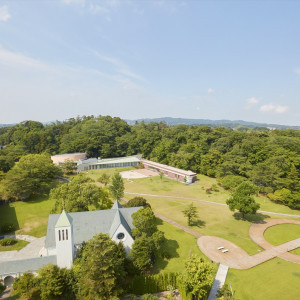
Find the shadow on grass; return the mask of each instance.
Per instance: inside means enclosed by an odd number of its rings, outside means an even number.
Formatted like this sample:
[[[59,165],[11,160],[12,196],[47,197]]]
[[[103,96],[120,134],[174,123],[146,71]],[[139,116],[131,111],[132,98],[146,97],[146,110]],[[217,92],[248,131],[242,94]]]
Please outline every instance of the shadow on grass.
[[[191,227],[196,226],[194,227],[198,227],[200,228],[205,227],[206,223],[205,221],[198,219],[196,220],[194,220],[191,225]]]
[[[0,235],[15,234],[15,231],[19,229],[20,229],[16,213],[15,208],[16,207],[11,206],[8,204],[4,204],[0,206]],[[12,227],[12,231],[11,229]]]
[[[161,249],[161,253],[163,253],[166,258],[161,257],[161,256],[156,258],[155,264],[154,268],[153,273],[158,273],[162,270],[165,269],[168,264],[169,260],[173,258],[179,257],[177,250],[179,247],[179,245],[177,241],[176,240],[166,239],[162,251]]]
[[[242,220],[247,221],[253,223],[265,223],[264,219],[270,218],[270,216],[264,214],[258,213],[257,213],[254,215],[244,215],[244,218],[241,213],[237,212],[236,211],[233,215],[233,217],[237,220]]]
[[[163,225],[163,222],[160,218],[156,217],[156,222],[155,220],[156,225]]]

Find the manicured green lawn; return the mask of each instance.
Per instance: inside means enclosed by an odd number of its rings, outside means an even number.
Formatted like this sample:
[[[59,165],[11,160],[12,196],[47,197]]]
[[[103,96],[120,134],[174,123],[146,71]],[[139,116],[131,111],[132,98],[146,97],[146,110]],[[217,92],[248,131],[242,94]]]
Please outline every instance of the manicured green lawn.
[[[165,236],[167,240],[166,247],[167,251],[170,255],[170,259],[166,260],[167,259],[157,258],[155,265],[154,273],[157,273],[161,271],[168,272],[182,272],[184,268],[185,261],[189,258],[190,255],[197,255],[208,261],[211,261],[202,253],[197,245],[197,238],[185,232],[184,231],[158,219],[158,229],[164,232]],[[213,264],[216,270],[217,268],[217,264]]]
[[[26,234],[38,237],[46,236],[46,232],[49,214],[54,205],[54,201],[49,200],[48,196],[42,196],[29,201],[20,201],[11,203],[8,205],[4,205],[0,207],[0,227],[6,223],[12,223],[17,230],[15,232],[18,234]]]
[[[1,246],[0,244],[0,251],[5,251],[20,250],[26,246],[26,245],[30,243],[29,242],[21,240],[17,240],[17,243],[13,245],[9,246]]]
[[[198,208],[199,218],[198,225],[192,226],[192,229],[206,235],[218,236],[229,240],[241,247],[250,254],[254,254],[258,252],[258,250],[262,250],[258,245],[251,240],[248,233],[251,222],[243,220],[239,220],[233,217],[233,213],[226,206],[214,205],[208,203],[196,202],[194,200],[193,205]],[[165,216],[170,218],[183,225],[187,226],[187,221],[182,212],[186,206],[192,202],[189,201],[177,199],[145,197],[151,205],[153,210]]]
[[[279,245],[286,242],[290,241],[294,239],[300,238],[300,225],[290,224],[282,224],[280,225],[272,226],[265,231],[264,236],[265,237],[267,241],[274,245]],[[298,248],[291,251],[290,252],[294,254],[300,255],[300,248]]]
[[[239,270],[229,269],[226,281],[227,284],[231,284],[234,291],[236,291],[236,299],[251,300],[272,300],[276,299],[284,300],[299,299],[300,291],[300,265],[276,258],[248,270]]]
[[[274,245],[279,245],[284,243],[295,239],[300,238],[300,225],[292,224],[282,224],[280,225],[272,226],[265,231],[264,236],[265,237],[267,241]]]
[[[204,175],[197,175],[199,181],[191,185],[187,185],[167,178],[161,180],[159,176],[139,179],[130,179],[130,181],[125,181],[125,192],[129,192],[149,194],[153,194],[180,197],[193,198],[201,200],[205,200],[222,203],[225,203],[230,196],[230,192],[223,189],[224,188],[219,187],[219,192],[213,192],[210,194],[206,194],[206,189],[210,187],[217,182],[215,178],[211,178]],[[300,215],[300,211],[291,209],[286,206],[275,203],[264,197],[255,197],[256,201],[260,204],[260,210],[283,213],[290,214]]]

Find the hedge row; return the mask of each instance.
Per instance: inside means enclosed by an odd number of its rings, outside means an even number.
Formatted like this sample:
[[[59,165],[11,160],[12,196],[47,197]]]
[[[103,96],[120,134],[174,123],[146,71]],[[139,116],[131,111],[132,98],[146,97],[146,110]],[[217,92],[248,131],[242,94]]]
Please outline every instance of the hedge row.
[[[163,273],[154,275],[146,276],[134,276],[133,280],[131,281],[127,287],[128,288],[128,292],[131,293],[138,295],[150,293],[155,293],[159,292],[166,291],[168,290],[168,286],[172,286],[173,288],[177,288],[178,273],[175,273],[171,272],[169,273]]]

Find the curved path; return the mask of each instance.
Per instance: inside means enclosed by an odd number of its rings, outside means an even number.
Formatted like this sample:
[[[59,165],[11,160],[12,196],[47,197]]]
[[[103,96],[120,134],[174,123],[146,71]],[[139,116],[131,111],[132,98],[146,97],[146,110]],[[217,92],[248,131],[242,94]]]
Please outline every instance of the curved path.
[[[197,243],[202,252],[209,258],[214,261],[235,269],[248,269],[271,259],[277,257],[296,263],[300,264],[300,255],[290,253],[288,252],[300,247],[300,238],[288,242],[277,246],[275,246],[266,241],[264,237],[264,231],[269,227],[282,224],[293,224],[300,225],[300,220],[278,219],[268,219],[258,223],[255,223],[250,226],[249,233],[251,239],[265,250],[254,255],[250,255],[240,247],[225,239],[214,236],[205,236],[198,232],[176,222],[154,211],[155,216],[197,237],[198,237]],[[230,250],[226,253],[224,253],[220,250],[218,250],[219,247],[223,247]],[[129,200],[125,198],[121,198],[125,201]]]
[[[269,227],[281,224],[295,224],[300,225],[300,221],[283,219],[271,219],[263,222],[252,224],[249,230],[249,234],[252,240],[266,250],[254,255],[250,255],[245,251],[233,243],[225,239],[213,236],[203,236],[198,239],[197,243],[203,253],[212,260],[226,265],[232,268],[239,269],[248,269],[271,259],[277,257],[296,263],[300,264],[300,255],[292,254],[288,252],[300,247],[300,238],[275,246],[266,241],[264,237],[264,231]],[[219,246],[229,250],[226,254],[220,250],[218,250]]]
[[[267,219],[262,223],[258,223],[252,224],[249,230],[249,234],[251,238],[253,241],[264,249],[271,249],[275,247],[265,239],[264,234],[265,230],[269,228],[270,227],[282,224],[291,224],[300,225],[300,221],[296,220],[282,219]],[[287,252],[280,255],[278,256],[281,258],[292,262],[299,263],[300,265],[300,255],[294,254]]]
[[[17,239],[24,240],[29,242],[29,244],[25,246],[25,247],[18,251],[14,250],[15,251],[4,251],[0,252],[0,261],[17,260],[21,259],[38,257],[40,256],[40,252],[43,247],[45,243],[45,237],[40,238],[32,237],[34,236],[22,235],[10,235],[4,237],[12,237]]]

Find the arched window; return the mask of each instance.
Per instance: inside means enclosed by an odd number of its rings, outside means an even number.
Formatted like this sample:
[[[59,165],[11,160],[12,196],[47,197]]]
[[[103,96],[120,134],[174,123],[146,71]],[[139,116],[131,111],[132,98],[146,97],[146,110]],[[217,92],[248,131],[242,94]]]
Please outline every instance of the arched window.
[[[66,240],[68,240],[68,229],[66,229]]]
[[[59,236],[59,241],[61,241],[61,234],[60,230],[58,230]]]
[[[62,230],[62,240],[64,240],[65,239],[64,234],[64,230]]]

